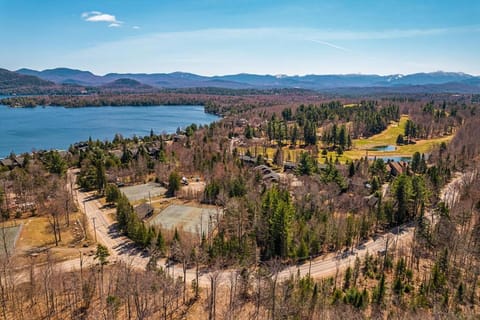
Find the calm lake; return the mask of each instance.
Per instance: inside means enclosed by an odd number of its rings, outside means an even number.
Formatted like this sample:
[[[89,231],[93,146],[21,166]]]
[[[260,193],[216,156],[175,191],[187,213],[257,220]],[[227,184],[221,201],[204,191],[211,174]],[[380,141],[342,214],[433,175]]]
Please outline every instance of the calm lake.
[[[88,138],[104,140],[111,140],[117,132],[126,137],[149,135],[151,128],[157,134],[165,132],[172,133],[179,127],[183,128],[193,123],[198,124],[208,124],[215,121],[220,117],[205,113],[203,106],[154,106],[142,107],[136,106],[104,107],[67,108],[61,107],[11,108],[0,104],[0,158],[8,156],[12,152],[18,154],[43,149],[66,149],[75,142],[88,140]]]

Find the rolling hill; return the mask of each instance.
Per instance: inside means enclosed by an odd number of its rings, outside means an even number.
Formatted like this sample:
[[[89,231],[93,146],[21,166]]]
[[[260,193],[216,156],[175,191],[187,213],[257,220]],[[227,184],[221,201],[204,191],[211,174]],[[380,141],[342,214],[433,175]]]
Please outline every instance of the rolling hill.
[[[19,94],[26,93],[30,91],[50,89],[57,87],[57,86],[54,82],[43,80],[37,77],[29,75],[25,75],[14,72],[9,71],[5,69],[0,69],[0,93],[4,94],[21,93]]]

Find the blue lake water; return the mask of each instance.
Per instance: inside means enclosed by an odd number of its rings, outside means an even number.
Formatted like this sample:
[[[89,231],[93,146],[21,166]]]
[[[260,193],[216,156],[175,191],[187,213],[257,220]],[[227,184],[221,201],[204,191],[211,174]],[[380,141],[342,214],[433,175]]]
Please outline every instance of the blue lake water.
[[[377,146],[367,150],[371,151],[395,151],[396,149],[396,147],[392,145],[385,145],[383,146]]]
[[[164,133],[174,133],[178,127],[183,128],[193,123],[198,124],[208,124],[220,119],[216,115],[204,113],[204,106],[150,106],[146,107],[136,106],[68,108],[60,107],[12,108],[0,105],[0,158],[8,156],[12,152],[18,154],[35,150],[66,149],[72,144],[79,141],[86,141],[90,137],[95,140],[111,140],[117,132],[126,137],[149,135],[151,128],[157,134]]]

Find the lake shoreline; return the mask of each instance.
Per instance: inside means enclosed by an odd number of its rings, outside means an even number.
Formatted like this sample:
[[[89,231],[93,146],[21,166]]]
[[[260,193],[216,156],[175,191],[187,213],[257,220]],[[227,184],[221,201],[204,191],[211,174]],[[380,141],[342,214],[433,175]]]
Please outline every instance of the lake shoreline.
[[[179,106],[177,107],[188,106],[201,106],[205,108],[205,106],[201,104],[165,104],[159,105],[141,104],[133,106],[127,104],[123,105],[95,105],[79,106],[81,105],[65,106],[52,104],[48,105],[9,105],[1,102],[4,99],[0,99],[0,106],[5,106],[12,109],[27,109],[52,107],[59,108],[71,109],[86,108],[94,108],[113,107],[117,108],[128,107],[154,107],[169,106],[174,107]],[[213,111],[210,111],[204,108],[204,112],[208,114],[214,115],[218,117],[222,118],[226,115]]]
[[[144,136],[149,135],[151,130],[158,134],[171,134],[192,124],[201,125],[208,125],[221,119],[219,116],[205,112],[205,106],[199,105],[112,106],[85,106],[81,107],[51,106],[13,108],[5,105],[0,105],[0,134],[3,138],[0,142],[0,158],[7,158],[11,153],[20,154],[34,152],[41,150],[67,150],[69,146],[79,141],[85,141],[90,138],[103,141],[113,139],[117,133],[125,137]]]

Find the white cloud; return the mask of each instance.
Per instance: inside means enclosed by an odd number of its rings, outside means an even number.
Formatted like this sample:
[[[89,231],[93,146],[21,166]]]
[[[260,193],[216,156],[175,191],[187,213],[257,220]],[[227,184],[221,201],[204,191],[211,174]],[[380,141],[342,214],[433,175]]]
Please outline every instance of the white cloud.
[[[140,29],[140,27],[138,26],[133,26],[132,28],[136,30]]]
[[[85,19],[92,15],[98,15],[102,13],[97,11],[92,11],[90,12],[86,12],[82,13],[81,17],[84,19]]]
[[[85,20],[87,21],[94,22],[115,22],[116,20],[115,16],[107,14],[97,14],[99,15],[94,15],[86,18]]]
[[[123,22],[118,20],[117,20],[116,16],[110,14],[104,13],[97,11],[89,11],[91,12],[86,12],[82,13],[81,17],[86,21],[89,22],[105,22],[109,23],[108,27],[120,27]]]

